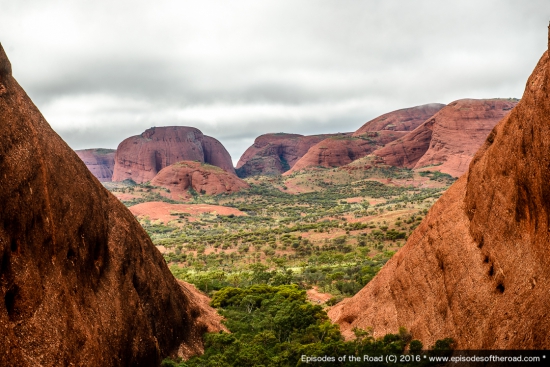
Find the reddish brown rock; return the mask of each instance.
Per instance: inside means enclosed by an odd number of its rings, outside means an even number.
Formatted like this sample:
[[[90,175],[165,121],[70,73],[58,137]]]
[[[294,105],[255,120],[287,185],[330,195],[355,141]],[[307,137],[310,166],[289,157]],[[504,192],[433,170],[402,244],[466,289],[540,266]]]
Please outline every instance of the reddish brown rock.
[[[119,144],[115,157],[115,165],[113,175],[113,181],[122,181],[126,179],[131,179],[139,183],[151,181],[159,171],[170,165],[183,160],[196,161],[215,165],[230,173],[235,174],[230,155],[220,142],[211,137],[204,136],[200,130],[192,127],[174,126],[170,127],[152,127],[140,135],[128,138]]]
[[[427,346],[442,338],[451,337],[455,339],[460,349],[548,349],[550,345],[550,304],[548,300],[548,284],[550,280],[550,186],[550,125],[547,120],[550,115],[550,64],[547,52],[545,53],[529,79],[522,100],[493,130],[470,164],[469,171],[452,186],[432,208],[422,223],[412,234],[404,248],[395,255],[369,284],[355,296],[337,305],[328,313],[332,320],[338,322],[346,335],[350,336],[352,327],[373,327],[376,336],[395,331],[401,326],[406,327]]]
[[[435,122],[433,117],[415,129],[402,137],[373,152],[373,155],[383,163],[393,166],[400,167],[410,168],[412,169],[429,148],[432,136],[433,127]]]
[[[114,159],[116,150],[112,149],[107,149],[97,148],[99,149],[94,149],[74,150],[79,157],[86,165],[92,174],[101,182],[110,182],[112,178],[114,166]]]
[[[426,169],[437,170],[458,177],[466,171],[473,156],[482,144],[493,127],[518,103],[514,100],[496,99],[477,100],[473,99],[463,99],[451,103],[442,109],[423,124],[402,138],[373,153],[377,156],[383,158],[386,164],[416,169]]]
[[[483,143],[494,126],[517,105],[517,101],[500,99],[480,100],[466,99],[454,102],[445,107],[435,116],[436,122],[434,126],[431,141],[428,149],[416,164],[414,169],[420,169],[434,165],[433,169],[458,177],[468,170],[469,164],[475,153]]]
[[[370,132],[359,137],[345,136],[337,136],[328,138],[311,147],[308,151],[285,175],[289,175],[300,170],[317,167],[331,168],[343,166],[365,156],[388,143],[403,136],[406,132],[385,130],[377,132]]]
[[[210,307],[210,298],[197,289],[193,284],[178,280],[181,289],[189,301],[189,307],[193,310],[195,310],[196,316],[195,322],[204,326],[201,328],[194,328],[195,335],[193,337],[194,340],[202,340],[203,334],[208,331],[209,333],[223,331],[230,332],[222,323],[222,318],[214,308]],[[202,342],[192,346],[182,343],[178,350],[177,355],[185,359],[197,354],[197,352],[201,354],[204,353],[204,348]]]
[[[9,62],[0,45],[0,138],[0,202],[2,206],[0,213],[0,322],[0,366],[157,366],[163,357],[180,349],[198,352],[202,349],[199,335],[210,327],[199,320],[201,309],[191,307],[194,301],[181,288],[168,269],[162,256],[130,212],[98,182],[79,158],[51,128],[10,73]]]
[[[241,157],[237,165],[237,174],[241,177],[246,177],[256,175],[275,175],[283,173],[287,171],[314,145],[330,136],[339,135],[344,134],[330,134],[306,136],[295,134],[277,133],[275,134],[264,134],[255,139],[254,144],[245,151]]]
[[[384,114],[366,123],[353,134],[353,136],[357,136],[365,134],[365,133],[383,130],[404,131],[412,131],[444,107],[444,104],[433,103],[394,111]]]
[[[159,186],[169,189],[172,199],[188,198],[190,195],[188,190],[192,189],[201,194],[213,195],[236,192],[249,187],[247,183],[236,176],[225,171],[218,167],[207,164],[202,164],[198,162],[186,161],[182,161],[162,169],[151,182],[152,185]]]

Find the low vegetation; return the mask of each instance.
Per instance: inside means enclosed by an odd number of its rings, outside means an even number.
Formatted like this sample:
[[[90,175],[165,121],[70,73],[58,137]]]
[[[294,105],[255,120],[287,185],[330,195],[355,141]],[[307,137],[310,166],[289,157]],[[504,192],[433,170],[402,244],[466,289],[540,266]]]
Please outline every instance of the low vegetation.
[[[349,355],[362,359],[364,355],[402,354],[408,346],[410,353],[419,353],[424,348],[420,341],[412,340],[412,336],[405,328],[401,328],[394,334],[388,334],[380,338],[374,338],[371,330],[354,329],[355,339],[351,341],[344,341],[337,325],[331,323],[322,307],[307,301],[305,292],[294,285],[269,286],[264,284],[241,288],[227,287],[216,292],[211,303],[225,318],[225,323],[231,332],[210,333],[205,335],[205,354],[186,361],[166,359],[162,365],[183,367],[232,366],[238,367],[257,366],[302,366],[309,365],[303,356],[325,357],[326,362],[315,363],[316,366],[338,366],[357,365],[357,362],[349,362]],[[452,349],[452,340],[440,340],[431,349],[431,353]],[[347,361],[338,361],[338,357],[346,356]],[[417,366],[422,365],[423,359],[419,358],[420,362],[411,364]]]
[[[431,206],[454,180],[451,176],[428,171],[419,173],[404,169],[375,167],[346,171],[339,169],[315,169],[286,176],[264,176],[248,178],[250,188],[233,194],[212,196],[193,193],[186,203],[219,205],[237,209],[246,215],[221,215],[215,212],[197,214],[175,211],[171,213],[172,220],[160,222],[146,216],[137,218],[163,254],[174,276],[193,284],[212,298],[212,303],[226,319],[226,324],[231,333],[205,335],[206,350],[204,356],[194,358],[186,362],[166,360],[165,366],[302,366],[301,355],[362,355],[366,353],[416,351],[424,348],[402,328],[382,338],[374,338],[369,330],[357,330],[354,341],[344,341],[337,326],[329,322],[324,309],[355,294],[371,280],[388,260],[404,245],[408,237],[419,224]],[[112,184],[111,190],[129,206],[148,201],[179,202],[165,198],[165,190],[147,184]],[[324,296],[323,300],[308,298],[306,290],[313,290]],[[452,343],[448,339],[446,344],[438,344],[437,349],[450,348]]]

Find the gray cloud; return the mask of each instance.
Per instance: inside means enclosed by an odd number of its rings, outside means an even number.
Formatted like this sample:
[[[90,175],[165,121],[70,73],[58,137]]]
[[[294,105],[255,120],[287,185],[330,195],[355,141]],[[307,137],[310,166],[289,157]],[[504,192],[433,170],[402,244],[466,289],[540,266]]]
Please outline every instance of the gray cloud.
[[[224,143],[235,161],[258,134],[281,131],[308,134],[355,130],[368,120],[391,110],[432,102],[446,103],[462,98],[521,97],[526,80],[547,45],[546,27],[550,18],[550,5],[547,0],[516,1],[500,0],[445,2],[433,0],[403,1],[177,1],[116,1],[25,0],[16,2],[3,1],[0,16],[0,38],[12,62],[15,76],[38,106],[52,126],[75,149],[90,147],[114,147],[126,137],[140,133],[150,126],[177,125],[194,126]]]

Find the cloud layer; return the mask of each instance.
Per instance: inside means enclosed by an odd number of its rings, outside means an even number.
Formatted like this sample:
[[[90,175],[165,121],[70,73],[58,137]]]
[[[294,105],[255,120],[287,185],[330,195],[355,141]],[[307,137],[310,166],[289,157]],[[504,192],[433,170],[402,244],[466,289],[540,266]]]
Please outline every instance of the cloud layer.
[[[433,102],[447,103],[462,98],[521,97],[526,79],[547,45],[546,27],[550,18],[550,5],[547,0],[516,1],[500,0],[445,2],[432,0],[404,1],[283,1],[100,1],[26,1],[3,3],[0,15],[0,39],[12,62],[15,76],[38,106],[52,126],[73,148],[116,147],[119,142],[152,126],[181,125],[193,126],[218,139],[227,147],[235,162],[257,135],[269,132],[288,132],[309,134],[355,130],[368,120],[391,110]]]

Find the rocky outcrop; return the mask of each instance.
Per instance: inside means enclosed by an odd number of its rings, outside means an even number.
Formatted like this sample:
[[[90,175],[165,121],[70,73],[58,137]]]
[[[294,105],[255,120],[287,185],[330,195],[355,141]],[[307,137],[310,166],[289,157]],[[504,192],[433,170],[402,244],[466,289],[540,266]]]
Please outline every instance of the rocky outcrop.
[[[112,149],[107,149],[97,148],[99,149],[94,149],[74,150],[79,157],[86,165],[92,174],[101,182],[110,182],[112,178],[114,166],[114,159],[116,150]]]
[[[394,111],[384,114],[366,123],[353,134],[353,136],[359,136],[369,132],[381,131],[381,130],[404,131],[412,131],[444,107],[444,104],[433,103]]]
[[[50,127],[11,74],[9,61],[0,45],[0,202],[2,206],[0,213],[0,323],[0,366],[57,366],[61,365],[118,366],[157,366],[164,356],[178,351],[182,345],[189,351],[200,352],[202,346],[199,335],[210,327],[199,320],[201,310],[192,307],[193,301],[172,276],[162,256],[130,212],[96,180],[81,160]]]
[[[115,157],[115,165],[113,175],[113,181],[122,181],[126,179],[131,179],[138,183],[146,182],[152,180],[159,171],[170,165],[183,160],[196,161],[215,165],[230,173],[235,174],[230,155],[220,142],[213,138],[203,135],[201,131],[193,127],[174,126],[170,127],[152,127],[140,135],[128,138],[119,144]]]
[[[293,173],[304,169],[317,167],[330,168],[343,166],[352,162],[369,154],[388,143],[403,136],[406,132],[393,131],[389,130],[383,130],[378,132],[370,132],[357,137],[349,136],[337,136],[328,138],[310,148],[306,154],[288,171],[283,175],[289,175]]]
[[[451,103],[442,109],[423,124],[402,138],[375,152],[376,156],[383,158],[386,164],[415,169],[425,169],[437,170],[458,177],[466,171],[473,156],[482,144],[493,127],[517,104],[517,100],[495,99],[485,99],[481,100],[469,99],[463,99]]]
[[[302,156],[306,154],[309,148],[330,136],[341,135],[344,134],[330,134],[306,136],[295,134],[275,133],[277,134],[264,134],[255,139],[254,144],[245,151],[241,157],[237,165],[237,174],[241,177],[247,177],[255,175],[276,175],[281,174],[289,170]]]
[[[192,189],[199,194],[215,195],[219,194],[236,192],[249,187],[247,183],[234,175],[227,172],[218,167],[207,164],[202,164],[198,162],[186,161],[182,161],[162,169],[150,183],[155,186],[160,186],[170,190],[170,194],[173,199],[187,198],[191,196],[188,190]]]
[[[550,306],[548,302],[550,223],[550,125],[548,119],[550,115],[550,64],[547,52],[545,53],[528,81],[522,100],[492,131],[470,164],[468,172],[451,187],[432,208],[422,223],[413,233],[405,245],[367,286],[352,298],[341,302],[329,311],[330,318],[341,325],[341,329],[349,336],[353,327],[373,327],[375,335],[394,332],[401,326],[406,327],[428,347],[437,339],[451,337],[456,340],[460,349],[548,349],[550,345]]]
[[[408,133],[404,136],[380,148],[373,152],[373,155],[380,159],[384,163],[391,166],[410,168],[414,168],[416,164],[429,148],[435,123],[435,119],[431,118],[412,131]]]
[[[182,281],[178,281],[181,289],[189,301],[189,307],[195,311],[196,317],[195,322],[203,326],[201,329],[195,327],[193,339],[198,340],[202,340],[204,332],[212,333],[221,331],[230,332],[222,323],[222,318],[214,308],[210,307],[210,298],[204,294],[192,284]],[[184,343],[183,342],[178,350],[177,355],[185,359],[197,354],[197,352],[204,353],[204,348],[201,342],[191,347]]]

